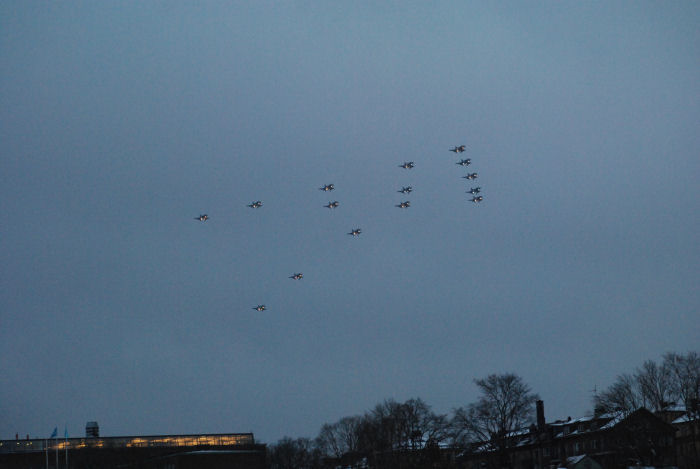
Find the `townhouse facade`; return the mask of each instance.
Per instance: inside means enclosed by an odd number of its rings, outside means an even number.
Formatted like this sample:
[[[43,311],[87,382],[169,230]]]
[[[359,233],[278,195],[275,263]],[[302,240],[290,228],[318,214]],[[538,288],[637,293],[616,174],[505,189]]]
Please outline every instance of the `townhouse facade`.
[[[548,469],[573,466],[573,461],[581,461],[586,458],[593,464],[598,464],[605,469],[625,469],[636,466],[655,467],[679,467],[675,444],[677,428],[644,408],[628,413],[604,414],[545,423],[543,402],[537,401],[537,423],[526,429],[506,436],[500,445],[481,445],[461,455],[461,466],[467,469],[499,469],[505,467],[513,469]]]

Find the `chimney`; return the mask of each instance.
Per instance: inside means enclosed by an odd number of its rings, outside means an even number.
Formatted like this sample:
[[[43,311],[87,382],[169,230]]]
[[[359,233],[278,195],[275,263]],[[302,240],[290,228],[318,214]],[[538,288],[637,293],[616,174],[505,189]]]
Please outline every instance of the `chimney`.
[[[541,432],[545,430],[545,422],[544,409],[544,405],[542,400],[537,400],[536,403],[537,426],[537,430]]]

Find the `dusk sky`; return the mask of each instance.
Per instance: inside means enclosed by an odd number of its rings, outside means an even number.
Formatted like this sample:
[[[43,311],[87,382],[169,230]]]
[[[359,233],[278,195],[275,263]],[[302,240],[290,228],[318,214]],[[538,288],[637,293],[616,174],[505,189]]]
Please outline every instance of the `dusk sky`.
[[[365,412],[385,399],[421,398],[440,414],[475,401],[479,394],[473,380],[494,373],[516,372],[544,401],[547,421],[591,412],[593,390],[608,387],[617,376],[667,352],[698,351],[700,336],[700,3],[691,1],[305,2],[52,2],[20,0],[0,2],[0,439],[49,436],[54,427],[83,437],[86,421],[98,421],[102,436],[252,432],[260,442],[273,443],[283,436],[315,438],[322,424]],[[471,204],[468,189],[480,186],[484,201]],[[447,150],[462,143],[468,148],[460,156]],[[473,160],[467,168],[455,164],[461,157]],[[477,171],[474,182],[461,177]],[[332,182],[334,192],[318,190]],[[361,227],[359,238],[346,234]]]

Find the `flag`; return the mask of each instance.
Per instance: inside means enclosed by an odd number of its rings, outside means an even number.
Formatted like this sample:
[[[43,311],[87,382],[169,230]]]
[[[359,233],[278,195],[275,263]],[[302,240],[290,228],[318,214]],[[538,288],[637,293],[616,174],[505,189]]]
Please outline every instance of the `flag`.
[[[57,435],[57,427],[55,427],[49,438],[55,438]]]

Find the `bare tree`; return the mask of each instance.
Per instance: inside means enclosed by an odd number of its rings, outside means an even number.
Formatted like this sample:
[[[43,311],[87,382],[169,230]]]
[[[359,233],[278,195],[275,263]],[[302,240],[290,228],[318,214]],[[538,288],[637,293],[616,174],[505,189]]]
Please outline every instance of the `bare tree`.
[[[625,374],[619,375],[613,384],[594,398],[595,406],[598,412],[623,412],[628,414],[641,407],[645,407],[652,411],[660,411],[672,404],[680,402],[688,406],[693,398],[698,399],[700,384],[700,359],[697,353],[692,352],[685,355],[679,355],[675,353],[667,353],[660,365],[649,359],[631,375]]]
[[[635,377],[642,400],[643,406],[649,410],[656,411],[664,409],[674,401],[671,370],[663,362],[660,366],[655,362],[651,360],[646,360],[641,367],[636,370]]]
[[[351,417],[343,417],[338,422],[331,424],[324,424],[321,429],[317,441],[317,445],[322,452],[327,455],[338,459],[348,453],[355,453],[359,450],[358,431],[363,418],[359,416],[353,416]]]
[[[446,439],[449,432],[449,423],[446,415],[435,414],[423,400],[417,398],[401,403],[391,399],[378,404],[364,415],[324,427],[318,439],[320,445],[326,453],[345,462],[359,461],[364,458],[374,467],[421,467],[425,458],[439,458],[438,444]]]
[[[634,376],[627,374],[622,374],[617,377],[615,382],[605,390],[595,396],[594,402],[597,412],[604,413],[621,412],[628,414],[642,406],[642,398],[639,392],[636,380]]]
[[[401,421],[400,418],[399,403],[392,399],[388,399],[382,403],[375,406],[366,416],[366,421],[371,425],[374,438],[373,450],[381,452],[391,451],[397,447],[399,438]]]
[[[688,462],[691,467],[700,467],[700,454],[696,442],[698,441],[697,426],[696,422],[700,419],[700,357],[697,352],[690,352],[686,355],[679,355],[675,353],[667,353],[664,357],[664,363],[670,371],[673,378],[672,383],[676,395],[679,401],[684,404],[690,430],[691,446],[691,452],[685,456]]]
[[[493,374],[483,379],[475,380],[481,394],[477,402],[470,404],[465,408],[456,409],[453,423],[456,430],[473,442],[478,443],[494,453],[498,457],[494,463],[502,467],[507,465],[506,451],[513,439],[513,433],[517,430],[527,427],[534,419],[534,404],[539,398],[537,394],[532,393],[530,387],[517,375],[510,373],[506,374]]]
[[[345,452],[339,430],[337,422],[333,424],[323,424],[319,432],[319,434],[316,440],[316,444],[323,453],[334,458],[341,458]]]
[[[671,376],[671,385],[676,398],[689,409],[693,406],[693,402],[697,403],[700,399],[700,357],[697,352],[690,352],[686,355],[680,355],[676,353],[667,353],[664,357],[664,366],[668,369]]]
[[[431,411],[430,406],[419,398],[415,399],[411,399],[398,406],[398,418],[401,423],[399,427],[398,444],[400,448],[414,450],[423,449],[430,440],[437,444],[446,439],[448,432],[447,418],[446,415],[438,415]]]
[[[283,437],[276,445],[272,445],[268,450],[268,467],[271,469],[319,469],[321,466],[321,460],[319,451],[315,448],[311,440],[307,438],[300,438],[294,439],[287,437]]]

